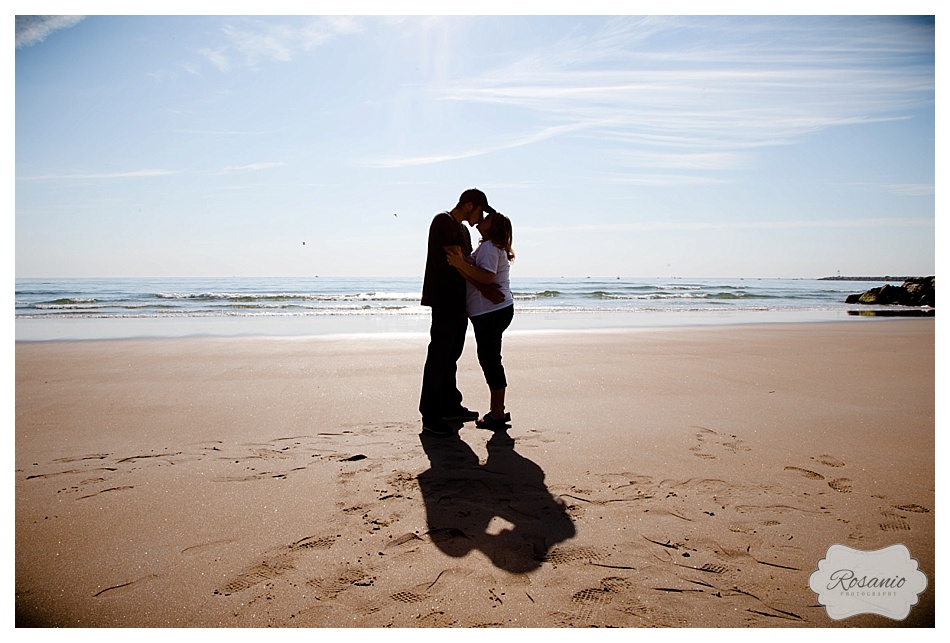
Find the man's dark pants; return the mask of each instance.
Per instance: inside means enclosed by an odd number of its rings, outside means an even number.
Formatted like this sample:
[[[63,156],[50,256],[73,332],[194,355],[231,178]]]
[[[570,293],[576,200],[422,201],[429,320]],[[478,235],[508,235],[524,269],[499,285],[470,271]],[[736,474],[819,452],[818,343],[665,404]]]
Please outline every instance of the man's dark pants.
[[[440,422],[444,416],[458,410],[462,401],[462,393],[458,390],[456,378],[457,363],[463,351],[468,322],[468,318],[464,307],[433,306],[430,331],[430,339],[424,371],[422,389],[419,409],[422,415],[423,422]]]

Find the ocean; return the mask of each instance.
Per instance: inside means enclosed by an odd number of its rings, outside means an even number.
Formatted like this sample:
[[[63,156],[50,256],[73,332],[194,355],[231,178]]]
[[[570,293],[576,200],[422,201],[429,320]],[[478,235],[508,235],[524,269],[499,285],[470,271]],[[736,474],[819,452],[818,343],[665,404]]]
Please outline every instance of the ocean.
[[[15,297],[16,340],[23,341],[201,336],[301,336],[364,333],[427,333],[430,309],[420,306],[421,278],[279,278],[199,278],[17,279]],[[884,281],[845,281],[810,279],[704,278],[587,278],[512,278],[516,315],[511,331],[528,331],[659,327],[689,325],[830,321],[887,314],[895,308],[846,305],[845,296],[882,285]]]

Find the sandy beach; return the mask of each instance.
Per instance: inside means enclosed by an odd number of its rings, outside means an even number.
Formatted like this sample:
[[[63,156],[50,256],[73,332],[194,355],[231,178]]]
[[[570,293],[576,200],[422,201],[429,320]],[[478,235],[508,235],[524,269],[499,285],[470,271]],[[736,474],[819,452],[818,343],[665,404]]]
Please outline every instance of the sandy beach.
[[[16,615],[17,625],[107,627],[782,627],[933,626],[935,607],[935,321],[913,319],[577,332],[513,333],[504,340],[512,428],[496,434],[467,423],[456,438],[422,434],[417,409],[426,342],[424,337],[208,338],[16,343]],[[871,614],[833,621],[809,588],[809,576],[833,543],[868,551],[903,543],[928,577],[928,587],[902,622]],[[458,377],[468,407],[484,412],[488,395],[469,339]]]

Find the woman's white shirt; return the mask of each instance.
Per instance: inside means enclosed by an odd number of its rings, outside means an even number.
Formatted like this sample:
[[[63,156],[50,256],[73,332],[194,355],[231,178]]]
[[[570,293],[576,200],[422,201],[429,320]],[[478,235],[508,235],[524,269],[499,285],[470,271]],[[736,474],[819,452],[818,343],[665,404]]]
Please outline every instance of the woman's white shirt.
[[[497,304],[490,302],[475,286],[467,282],[467,312],[469,317],[481,315],[499,310],[513,304],[509,281],[510,269],[510,263],[506,251],[499,248],[489,241],[484,241],[476,248],[472,255],[475,266],[494,273],[493,283],[498,284],[505,297],[504,301]]]

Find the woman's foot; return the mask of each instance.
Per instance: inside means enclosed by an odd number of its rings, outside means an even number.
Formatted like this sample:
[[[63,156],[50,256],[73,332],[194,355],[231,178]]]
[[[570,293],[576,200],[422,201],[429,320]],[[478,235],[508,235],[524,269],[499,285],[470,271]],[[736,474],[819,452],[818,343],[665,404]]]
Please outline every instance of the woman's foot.
[[[501,416],[495,417],[490,413],[485,415],[482,419],[476,421],[476,426],[480,428],[501,428],[511,421],[511,413],[506,413]]]

